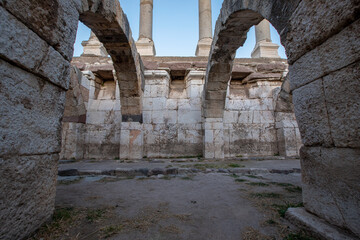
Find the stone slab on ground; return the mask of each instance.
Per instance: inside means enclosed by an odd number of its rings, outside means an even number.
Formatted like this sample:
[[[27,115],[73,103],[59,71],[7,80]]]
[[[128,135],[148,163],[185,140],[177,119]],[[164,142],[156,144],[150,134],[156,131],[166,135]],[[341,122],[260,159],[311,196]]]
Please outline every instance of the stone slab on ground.
[[[306,211],[305,208],[289,208],[286,213],[286,218],[295,225],[301,228],[305,231],[317,238],[327,240],[354,240],[358,239],[347,234],[334,226],[329,224],[315,215],[312,214]]]
[[[125,176],[149,176],[161,174],[168,175],[172,175],[201,172],[208,173],[214,172],[244,174],[258,174],[277,173],[281,174],[300,173],[300,162],[298,159],[280,160],[263,160],[259,161],[255,160],[239,161],[203,161],[189,160],[186,162],[176,162],[178,161],[172,162],[172,159],[168,159],[162,161],[158,160],[153,162],[145,161],[122,162],[116,160],[96,161],[88,160],[76,162],[59,164],[59,169],[58,174],[61,176],[73,176],[96,175]]]

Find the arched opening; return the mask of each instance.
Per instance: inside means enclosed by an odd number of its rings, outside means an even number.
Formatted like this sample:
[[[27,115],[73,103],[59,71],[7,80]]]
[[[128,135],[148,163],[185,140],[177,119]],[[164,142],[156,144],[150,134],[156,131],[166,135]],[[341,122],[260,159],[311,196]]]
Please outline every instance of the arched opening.
[[[354,47],[358,48],[358,43],[354,43],[354,30],[358,25],[352,3],[341,3],[338,7],[344,15],[332,26],[326,25],[325,20],[318,21],[319,9],[324,10],[328,20],[334,18],[329,15],[332,11],[327,3],[319,4],[302,1],[277,2],[273,1],[235,1],[224,1],[223,8],[218,21],[208,65],[205,86],[203,115],[209,123],[222,121],[225,103],[227,83],[230,78],[236,49],[244,43],[246,31],[253,25],[257,24],[264,18],[268,19],[275,27],[280,34],[287,53],[290,69],[290,86],[283,86],[284,92],[289,92],[289,87],[293,95],[293,101],[296,115],[302,137],[303,146],[301,150],[303,189],[303,199],[306,210],[317,215],[335,225],[350,229],[353,233],[358,234],[358,224],[355,220],[360,212],[349,212],[360,198],[358,193],[349,200],[345,200],[344,196],[353,196],[353,191],[357,191],[356,183],[349,177],[345,179],[335,177],[332,173],[345,167],[350,177],[355,175],[359,168],[354,169],[344,166],[354,163],[359,156],[358,146],[354,145],[347,140],[345,144],[339,142],[340,136],[336,128],[335,119],[344,119],[336,109],[341,106],[353,113],[352,104],[359,105],[351,100],[345,100],[334,93],[343,93],[343,88],[335,90],[328,84],[345,85],[354,87],[354,82],[340,73],[353,72],[358,63],[358,58],[354,58]],[[354,136],[350,128],[355,127],[351,121],[342,122],[343,130],[352,141]],[[338,42],[342,40],[352,42],[349,47],[341,48],[343,52],[340,55]],[[311,27],[301,20],[306,16],[314,21]],[[215,148],[220,144],[212,139],[207,145],[211,148]],[[345,52],[352,56],[343,63],[341,56]],[[205,131],[224,131],[210,125]],[[345,162],[338,157],[343,153],[347,155]],[[348,94],[354,96],[354,90],[347,90]],[[346,190],[337,187],[342,184],[347,186]],[[345,119],[353,119],[347,113]],[[316,63],[310,59],[316,59]],[[359,94],[355,94],[358,100]],[[207,141],[205,132],[205,142]],[[276,14],[281,11],[280,15]]]

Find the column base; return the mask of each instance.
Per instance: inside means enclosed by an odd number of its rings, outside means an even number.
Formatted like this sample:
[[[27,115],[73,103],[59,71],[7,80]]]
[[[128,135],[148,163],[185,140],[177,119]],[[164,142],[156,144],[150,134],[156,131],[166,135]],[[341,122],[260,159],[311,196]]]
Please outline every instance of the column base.
[[[199,40],[196,50],[195,56],[196,55],[198,57],[208,57],[210,53],[212,41],[212,38],[206,38]]]
[[[101,42],[95,37],[93,37],[88,40],[89,41],[84,41],[81,43],[83,47],[83,51],[82,56],[85,55],[92,55],[106,57],[108,56],[108,54],[105,48]]]
[[[263,41],[257,43],[251,55],[252,58],[280,58],[278,51],[279,45],[275,44],[271,42]]]
[[[138,53],[142,56],[154,56],[156,55],[156,51],[155,48],[154,43],[151,39],[145,38],[141,38],[136,42],[136,46]]]

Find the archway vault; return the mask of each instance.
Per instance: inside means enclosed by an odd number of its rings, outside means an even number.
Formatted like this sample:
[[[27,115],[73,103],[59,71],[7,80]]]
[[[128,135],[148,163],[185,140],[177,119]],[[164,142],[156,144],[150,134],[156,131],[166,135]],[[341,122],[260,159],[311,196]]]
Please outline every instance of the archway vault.
[[[292,92],[295,112],[302,138],[303,145],[301,152],[303,183],[303,199],[306,210],[315,214],[333,224],[348,229],[360,237],[359,212],[360,192],[356,179],[360,170],[360,113],[359,109],[360,95],[359,69],[360,53],[360,42],[358,38],[360,30],[359,10],[360,6],[359,0],[330,1],[284,0],[224,0],[220,15],[217,22],[208,64],[204,90],[203,114],[205,118],[204,155],[210,150],[221,153],[221,142],[211,136],[215,134],[221,138],[227,84],[230,79],[236,49],[244,43],[248,29],[266,17],[279,33],[287,54],[289,66],[290,91]],[[335,172],[345,173],[339,175]]]
[[[79,19],[92,30],[102,43],[111,57],[113,62],[116,75],[119,80],[123,119],[129,119],[141,121],[142,106],[141,99],[144,84],[143,65],[140,56],[137,52],[128,21],[120,6],[119,1],[89,0],[85,1],[82,1],[82,9],[80,9],[80,14]]]

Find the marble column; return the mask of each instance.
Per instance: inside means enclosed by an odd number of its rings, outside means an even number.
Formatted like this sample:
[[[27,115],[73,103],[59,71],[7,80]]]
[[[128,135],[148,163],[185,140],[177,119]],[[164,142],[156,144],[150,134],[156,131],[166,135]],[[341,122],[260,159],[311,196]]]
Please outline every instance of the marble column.
[[[198,56],[209,56],[212,40],[212,26],[211,5],[211,0],[199,0],[199,40],[196,51],[195,55]]]
[[[92,55],[106,57],[108,56],[108,54],[105,48],[102,43],[101,43],[93,32],[91,32],[90,37],[88,41],[84,41],[81,43],[83,47],[83,51],[82,56],[87,55]]]
[[[152,39],[153,25],[153,0],[140,0],[140,23],[139,38],[136,44],[137,49],[140,55],[145,56],[155,56],[156,54],[154,43]]]
[[[272,43],[271,39],[270,28],[270,24],[267,20],[263,19],[259,24],[255,26],[256,42],[255,48],[254,49],[251,55],[252,58],[280,58],[278,51],[279,46],[276,44]]]

